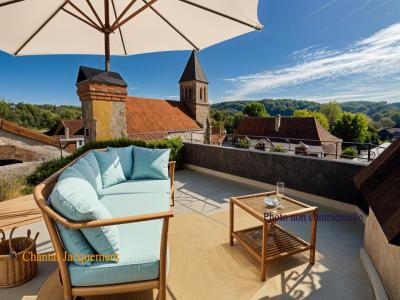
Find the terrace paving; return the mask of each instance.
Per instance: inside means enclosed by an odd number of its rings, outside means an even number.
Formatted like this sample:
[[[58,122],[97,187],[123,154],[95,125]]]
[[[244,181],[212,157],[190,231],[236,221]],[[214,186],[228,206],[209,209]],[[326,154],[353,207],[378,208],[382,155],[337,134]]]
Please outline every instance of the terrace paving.
[[[259,281],[259,264],[236,243],[234,247],[230,247],[228,241],[228,205],[229,197],[261,192],[261,189],[188,170],[177,171],[176,178],[175,216],[171,221],[169,240],[170,254],[170,270],[168,276],[168,299],[325,299],[374,299],[374,294],[359,257],[359,251],[362,246],[364,226],[361,222],[336,223],[322,222],[318,223],[316,264],[312,267],[308,263],[308,252],[274,261],[269,265],[266,282]],[[24,295],[26,300],[35,299],[42,285],[44,285],[38,299],[62,299],[62,291],[56,282],[57,274],[53,273],[56,268],[55,263],[39,263],[39,276],[28,283],[16,288],[0,290],[0,299],[21,299]],[[41,233],[38,242],[38,252],[51,252],[51,244],[43,222],[38,222],[20,227],[19,233],[26,234],[26,228],[31,228],[34,234],[38,229]],[[306,222],[282,222],[282,225],[305,239],[309,237],[310,224]],[[255,220],[240,210],[235,210],[238,227],[256,225]],[[96,298],[89,299],[153,299],[157,293],[149,293]],[[344,213],[339,211],[316,204],[320,207],[320,213]],[[53,272],[52,279],[46,281]]]

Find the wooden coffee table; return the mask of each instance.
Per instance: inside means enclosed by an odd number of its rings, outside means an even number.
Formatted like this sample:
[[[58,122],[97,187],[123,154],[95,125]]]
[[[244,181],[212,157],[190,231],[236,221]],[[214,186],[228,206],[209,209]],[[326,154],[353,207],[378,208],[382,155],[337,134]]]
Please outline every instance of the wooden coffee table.
[[[314,264],[315,260],[316,236],[318,208],[308,205],[285,196],[281,197],[281,209],[269,209],[264,204],[265,197],[276,197],[276,192],[268,192],[257,194],[230,198],[230,234],[229,232],[230,245],[234,246],[234,238],[251,254],[261,263],[261,280],[266,281],[266,275],[267,263],[275,259],[310,250],[310,264]],[[310,242],[307,242],[291,233],[287,231],[281,226],[275,223],[279,220],[297,220],[302,219],[311,220],[312,224]],[[235,205],[242,209],[260,221],[262,225],[235,231],[234,228],[234,207]]]

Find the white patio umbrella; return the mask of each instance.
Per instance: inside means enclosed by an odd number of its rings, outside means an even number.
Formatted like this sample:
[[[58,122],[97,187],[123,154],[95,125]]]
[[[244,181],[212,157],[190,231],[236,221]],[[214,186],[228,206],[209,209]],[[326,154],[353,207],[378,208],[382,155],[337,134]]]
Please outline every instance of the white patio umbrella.
[[[105,54],[105,67],[108,72],[110,65],[110,55],[128,55],[153,52],[176,50],[199,50],[234,37],[262,28],[257,16],[258,0],[12,0],[0,0],[0,49],[13,55],[64,54]]]

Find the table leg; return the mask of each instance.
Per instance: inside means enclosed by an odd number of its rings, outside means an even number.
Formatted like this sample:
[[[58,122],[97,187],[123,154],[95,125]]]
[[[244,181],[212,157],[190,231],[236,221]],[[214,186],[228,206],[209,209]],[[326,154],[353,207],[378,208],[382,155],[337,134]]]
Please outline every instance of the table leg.
[[[261,266],[261,280],[264,281],[266,280],[267,265],[266,260],[267,243],[268,239],[268,223],[264,221],[263,223],[262,242],[262,247]]]
[[[310,263],[312,266],[315,262],[316,241],[317,222],[318,216],[318,209],[316,208],[313,213],[312,225],[311,238],[310,245],[311,243],[310,256]]]
[[[233,246],[234,244],[233,238],[233,234],[232,234],[234,230],[234,204],[231,198],[230,201],[230,223],[229,236],[230,246]]]

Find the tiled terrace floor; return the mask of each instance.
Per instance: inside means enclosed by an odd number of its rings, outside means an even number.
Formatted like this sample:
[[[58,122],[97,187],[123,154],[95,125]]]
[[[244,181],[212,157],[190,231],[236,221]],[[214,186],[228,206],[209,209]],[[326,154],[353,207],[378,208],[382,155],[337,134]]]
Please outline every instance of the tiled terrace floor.
[[[272,262],[268,270],[266,283],[259,280],[259,264],[237,245],[231,248],[228,244],[228,205],[229,197],[261,192],[260,189],[188,170],[177,171],[176,178],[175,217],[171,220],[170,233],[170,271],[168,277],[168,299],[175,299],[304,299],[374,299],[373,291],[359,259],[359,253],[363,240],[363,224],[358,222],[340,223],[322,222],[318,223],[317,244],[317,263],[311,267],[308,263],[308,253],[300,254]],[[40,288],[56,267],[53,263],[41,263],[39,267],[39,276],[30,282],[17,288],[0,290],[0,299],[19,299],[27,295],[37,295]],[[39,240],[39,252],[52,250],[43,221],[20,228],[24,232],[29,226],[35,234],[38,229],[41,233]],[[310,224],[306,222],[286,222],[281,225],[308,240]],[[236,213],[239,226],[253,225],[255,221],[240,211]],[[344,213],[318,205],[321,213]],[[57,291],[51,291],[49,300],[57,299]]]

